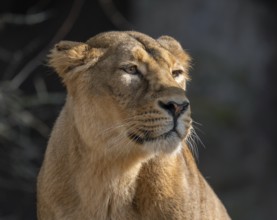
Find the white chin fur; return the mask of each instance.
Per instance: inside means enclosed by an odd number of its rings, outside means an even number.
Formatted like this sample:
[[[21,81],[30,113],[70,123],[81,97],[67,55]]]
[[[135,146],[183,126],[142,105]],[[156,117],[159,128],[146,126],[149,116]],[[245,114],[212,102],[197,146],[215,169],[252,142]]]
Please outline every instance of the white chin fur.
[[[143,144],[143,149],[148,152],[151,153],[157,154],[158,153],[163,153],[172,154],[177,153],[181,150],[182,146],[182,144],[181,139],[176,135],[178,134],[172,134],[172,136],[165,139],[158,140],[154,141],[147,142]]]

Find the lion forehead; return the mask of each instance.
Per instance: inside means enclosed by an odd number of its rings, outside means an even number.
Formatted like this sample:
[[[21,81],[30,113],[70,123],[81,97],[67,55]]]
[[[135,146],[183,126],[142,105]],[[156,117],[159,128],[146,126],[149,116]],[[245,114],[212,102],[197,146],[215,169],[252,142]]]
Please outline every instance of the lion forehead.
[[[141,62],[155,62],[159,64],[159,65],[164,64],[168,67],[170,68],[171,67],[176,63],[178,62],[178,59],[172,54],[168,51],[164,49],[161,47],[152,47],[148,48],[137,46],[135,46],[132,50],[132,52],[136,59]]]

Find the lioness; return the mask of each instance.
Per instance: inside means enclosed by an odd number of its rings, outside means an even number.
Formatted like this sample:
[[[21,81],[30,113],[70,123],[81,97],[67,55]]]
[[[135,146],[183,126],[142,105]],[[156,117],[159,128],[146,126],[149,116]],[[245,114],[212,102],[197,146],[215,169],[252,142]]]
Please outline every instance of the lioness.
[[[54,127],[48,145],[43,164],[38,177],[38,220],[155,220],[172,219],[205,220],[230,219],[224,207],[198,170],[191,152],[185,142],[191,132],[192,122],[190,115],[190,104],[186,96],[186,82],[189,78],[187,73],[190,59],[176,40],[168,36],[162,36],[156,40],[139,32],[106,32],[91,38],[85,43],[63,41],[57,44],[49,56],[49,62],[63,80],[68,92],[66,102]]]

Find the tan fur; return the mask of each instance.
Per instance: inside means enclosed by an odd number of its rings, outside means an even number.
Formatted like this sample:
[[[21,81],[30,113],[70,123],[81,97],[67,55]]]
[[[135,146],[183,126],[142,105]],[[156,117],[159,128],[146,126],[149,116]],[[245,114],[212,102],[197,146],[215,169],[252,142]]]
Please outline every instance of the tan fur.
[[[179,43],[171,37],[163,36],[156,40],[138,32],[109,32],[98,35],[83,43],[64,41],[56,45],[49,56],[49,62],[63,80],[68,92],[67,100],[56,122],[50,138],[42,167],[39,174],[37,192],[39,220],[130,220],[161,220],[165,219],[212,220],[221,220],[230,219],[224,207],[199,172],[192,155],[185,142],[191,131],[190,107],[175,107],[179,104],[188,102],[185,92],[188,78],[189,57],[183,50]],[[173,107],[176,111],[177,117],[175,123],[170,112]]]

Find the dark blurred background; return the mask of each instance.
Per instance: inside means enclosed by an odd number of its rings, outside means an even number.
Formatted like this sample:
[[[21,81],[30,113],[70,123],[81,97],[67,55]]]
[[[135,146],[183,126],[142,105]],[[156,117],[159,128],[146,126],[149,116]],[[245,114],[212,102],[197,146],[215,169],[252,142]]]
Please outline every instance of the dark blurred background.
[[[165,34],[177,38],[193,58],[191,73],[192,79],[188,87],[188,91],[196,124],[198,134],[204,144],[198,143],[199,155],[199,166],[202,172],[224,203],[233,219],[244,220],[277,220],[277,154],[276,135],[277,89],[275,85],[277,76],[277,5],[275,0],[152,0],[24,0],[10,0],[0,2],[0,178],[0,220],[35,220],[36,207],[35,202],[36,178],[43,156],[51,128],[64,102],[65,90],[57,76],[46,64],[46,56],[50,48],[57,42],[63,39],[78,41],[83,41],[100,32],[111,30],[137,30],[155,37]]]

